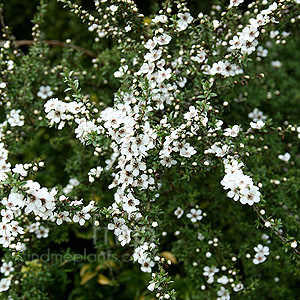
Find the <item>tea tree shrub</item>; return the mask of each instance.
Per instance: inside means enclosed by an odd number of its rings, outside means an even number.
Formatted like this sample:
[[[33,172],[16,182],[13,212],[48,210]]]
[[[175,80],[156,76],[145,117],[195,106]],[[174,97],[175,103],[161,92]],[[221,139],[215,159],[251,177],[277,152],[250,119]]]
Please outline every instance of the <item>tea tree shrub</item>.
[[[155,2],[148,15],[142,14],[140,4],[131,0],[113,1],[103,0],[80,4],[70,0],[39,2],[33,21],[30,38],[26,36],[28,29],[24,29],[24,38],[5,23],[12,11],[10,2],[1,5],[2,38],[0,52],[1,73],[0,88],[1,106],[0,145],[1,217],[0,240],[2,257],[0,287],[1,299],[217,299],[296,299],[299,294],[299,209],[300,81],[299,1],[217,1],[205,4],[208,12],[203,14],[200,4],[177,1]]]

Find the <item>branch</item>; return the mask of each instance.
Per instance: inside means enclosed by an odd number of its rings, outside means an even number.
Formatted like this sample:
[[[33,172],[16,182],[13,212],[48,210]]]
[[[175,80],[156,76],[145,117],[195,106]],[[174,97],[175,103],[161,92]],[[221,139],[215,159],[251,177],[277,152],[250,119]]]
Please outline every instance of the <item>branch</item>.
[[[82,52],[88,56],[92,58],[96,58],[97,56],[92,52],[86,49],[79,46],[69,44],[56,40],[44,40],[43,42],[49,45],[50,46],[54,46],[58,47],[69,48]],[[19,46],[26,45],[33,45],[36,43],[32,40],[16,40],[12,42]],[[1,46],[7,41],[0,41],[0,46]]]
[[[9,38],[9,32],[5,24],[4,19],[3,12],[3,8],[1,5],[0,10],[0,23],[3,29],[3,31],[5,35],[6,38]]]
[[[288,242],[288,241],[285,237],[281,235],[279,231],[277,230],[272,226],[270,228],[272,232],[273,232],[280,238],[282,242],[287,244]],[[261,215],[261,214],[256,206],[254,205],[253,207],[259,218],[265,223],[268,221]],[[299,256],[300,256],[300,252],[296,249],[295,248],[291,248],[293,252]]]

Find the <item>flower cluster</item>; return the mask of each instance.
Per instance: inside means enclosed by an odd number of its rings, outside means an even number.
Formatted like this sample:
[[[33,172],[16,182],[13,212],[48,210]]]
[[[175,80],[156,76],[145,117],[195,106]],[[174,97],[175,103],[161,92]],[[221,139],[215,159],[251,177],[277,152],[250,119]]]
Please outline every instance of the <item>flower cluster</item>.
[[[8,150],[5,149],[4,144],[2,141],[0,144],[0,182],[5,181],[7,178],[7,172],[11,171],[10,170],[11,165],[8,161],[7,163],[8,155]]]
[[[239,68],[241,67],[235,64],[231,64],[228,60],[225,61],[221,61],[213,63],[214,64],[210,67],[209,65],[205,66],[205,71],[208,75],[212,75],[213,76],[217,74],[219,74],[225,77],[238,75],[243,74],[243,69]]]
[[[49,228],[44,228],[46,227],[42,226],[40,222],[38,222],[30,224],[27,228],[30,233],[35,233],[36,237],[39,239],[43,238],[47,238],[49,234]]]
[[[131,231],[125,224],[125,220],[121,218],[118,218],[114,217],[113,220],[114,223],[109,223],[108,225],[108,229],[110,230],[114,230],[114,234],[118,237],[118,239],[123,247],[124,246],[128,243],[129,243],[131,239],[130,235]]]
[[[253,263],[257,265],[258,264],[262,263],[267,259],[266,255],[267,256],[270,254],[269,247],[258,244],[254,249],[256,253],[253,260]]]
[[[141,270],[144,272],[152,273],[152,268],[154,265],[154,260],[153,262],[149,256],[148,258],[148,252],[146,252],[150,249],[151,250],[155,249],[156,245],[153,243],[150,244],[150,246],[147,242],[142,245],[137,247],[134,252],[133,256],[133,260],[138,262],[141,266]]]
[[[239,51],[243,54],[250,54],[255,51],[256,47],[258,44],[257,38],[260,33],[259,29],[271,21],[270,15],[275,11],[276,11],[278,6],[276,2],[273,2],[267,9],[263,10],[258,14],[257,14],[256,18],[251,18],[249,21],[250,24],[245,27],[242,31],[237,33],[229,42],[230,46],[230,50],[235,51]]]
[[[97,127],[93,122],[89,121],[82,117],[87,115],[88,113],[84,103],[78,102],[73,101],[68,103],[61,101],[56,98],[52,98],[45,103],[45,112],[47,113],[46,117],[50,120],[50,125],[58,124],[58,129],[62,129],[64,127],[65,123],[71,120],[75,119],[75,121],[78,125],[76,132],[78,138],[83,141],[85,136],[93,130],[96,131]]]
[[[7,261],[2,260],[2,265],[0,271],[5,277],[0,280],[0,292],[2,292],[8,290],[11,284],[12,277],[12,273],[13,273],[15,269],[13,266],[13,262],[11,261],[5,262]]]
[[[9,115],[6,116],[7,120],[7,121],[10,125],[10,126],[14,127],[16,126],[20,126],[20,127],[24,125],[24,118],[26,118],[22,115],[20,115],[21,110],[20,109],[16,110],[14,109],[10,111]]]
[[[235,201],[240,201],[243,205],[247,204],[251,206],[252,205],[259,202],[261,194],[258,187],[254,185],[252,178],[249,176],[244,174],[242,170],[243,164],[234,159],[231,160],[225,159],[223,161],[225,169],[225,175],[221,182],[225,190],[230,190],[226,195],[231,198]]]

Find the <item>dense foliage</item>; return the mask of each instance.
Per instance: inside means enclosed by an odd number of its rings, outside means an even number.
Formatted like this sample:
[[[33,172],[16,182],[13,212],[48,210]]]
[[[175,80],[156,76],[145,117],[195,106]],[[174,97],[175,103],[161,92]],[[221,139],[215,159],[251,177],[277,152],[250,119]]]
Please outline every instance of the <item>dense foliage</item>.
[[[0,269],[0,299],[67,299],[74,300],[117,299],[297,299],[300,291],[299,252],[300,147],[300,74],[299,1],[189,1],[153,1],[149,3],[130,0],[113,0],[77,1],[73,0],[29,1],[6,0],[0,6],[0,19],[2,30],[0,45],[0,116],[0,205],[1,217],[0,238],[2,261]]]

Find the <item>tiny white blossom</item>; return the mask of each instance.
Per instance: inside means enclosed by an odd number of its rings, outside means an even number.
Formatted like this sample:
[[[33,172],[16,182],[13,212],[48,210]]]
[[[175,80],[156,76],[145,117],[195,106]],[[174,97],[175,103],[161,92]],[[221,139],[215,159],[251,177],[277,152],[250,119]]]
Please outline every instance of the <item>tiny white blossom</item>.
[[[288,163],[289,159],[290,161],[291,155],[287,152],[283,155],[278,155],[278,158],[283,161],[287,163]]]
[[[178,219],[181,218],[182,214],[183,216],[184,210],[182,208],[178,207],[177,208],[174,212],[174,214]]]
[[[240,130],[240,127],[237,125],[235,125],[231,128],[226,128],[224,131],[224,135],[226,136],[237,137]]]
[[[190,213],[187,214],[187,217],[191,219],[191,222],[195,223],[195,222],[199,221],[203,218],[202,215],[202,210],[200,209],[197,210],[193,208],[194,209],[191,209]]]
[[[42,86],[39,88],[39,92],[38,90],[37,96],[43,99],[45,99],[52,96],[53,94],[52,90],[51,92],[51,87],[49,86]]]

